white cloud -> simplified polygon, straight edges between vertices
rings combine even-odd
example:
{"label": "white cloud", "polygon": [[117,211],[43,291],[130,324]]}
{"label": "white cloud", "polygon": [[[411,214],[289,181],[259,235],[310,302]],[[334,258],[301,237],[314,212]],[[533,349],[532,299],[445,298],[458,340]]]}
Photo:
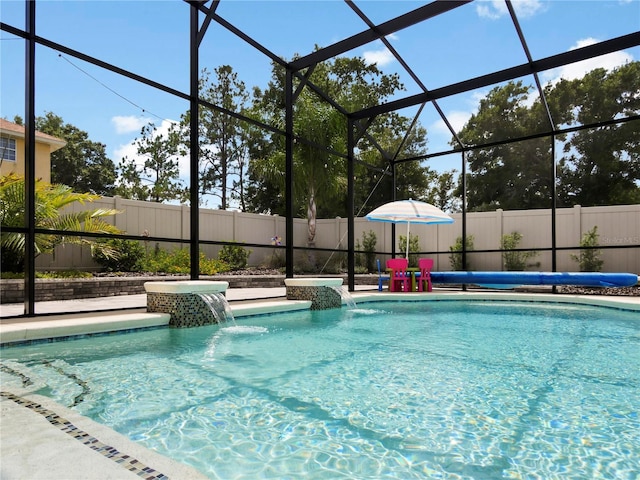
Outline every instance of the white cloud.
{"label": "white cloud", "polygon": [[372,50],[363,52],[363,56],[364,60],[367,64],[377,64],[378,68],[384,66],[394,61],[396,59],[391,52],[386,48],[380,50]]}
{"label": "white cloud", "polygon": [[134,132],[139,133],[143,126],[149,123],[152,120],[141,117],[135,116],[115,116],[110,120],[115,125],[116,133],[121,134],[131,133]]}
{"label": "white cloud", "polygon": [[[378,40],[374,43],[380,48],[371,50],[364,51],[362,55],[364,60],[368,64],[377,64],[378,68],[389,64],[396,60],[391,51],[386,48],[382,42]],[[389,42],[394,41],[394,42],[399,40],[398,36],[394,34],[386,35],[386,38]]]}
{"label": "white cloud", "polygon": [[[488,18],[494,20],[502,17],[508,15],[508,10],[504,0],[485,0],[477,2],[476,6],[476,12],[481,17]],[[525,18],[533,16],[544,9],[541,0],[516,0],[512,2],[512,4],[519,18]]]}
{"label": "white cloud", "polygon": [[531,17],[544,10],[544,6],[542,2],[538,0],[515,0],[513,4],[515,11],[519,18],[527,18]]}
{"label": "white cloud", "polygon": [[485,18],[493,19],[497,19],[507,14],[508,12],[506,5],[503,1],[493,0],[488,1],[483,1],[476,4],[476,11],[479,16]]}
{"label": "white cloud", "polygon": [[[544,83],[557,83],[560,79],[571,80],[581,78],[587,73],[597,68],[603,68],[609,71],[626,63],[633,61],[633,56],[623,51],[620,51],[586,60],[561,67],[540,73]],[[597,43],[599,41],[591,37],[586,39],[580,40],[569,50],[573,50]]]}
{"label": "white cloud", "polygon": [[473,112],[477,112],[479,108],[479,104],[481,100],[485,99],[488,95],[489,94],[489,90],[476,90],[471,93],[471,97],[468,102],[472,107]]}
{"label": "white cloud", "polygon": [[[455,131],[459,132],[472,115],[472,111],[451,111],[446,114],[447,119]],[[428,130],[428,131],[433,133],[451,136],[451,134],[448,128],[442,119],[440,119],[432,124]]]}

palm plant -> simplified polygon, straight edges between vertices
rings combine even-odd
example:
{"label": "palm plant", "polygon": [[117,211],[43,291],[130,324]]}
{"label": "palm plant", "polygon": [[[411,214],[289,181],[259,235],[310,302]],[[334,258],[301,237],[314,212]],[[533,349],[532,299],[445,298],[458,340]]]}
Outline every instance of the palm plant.
{"label": "palm plant", "polygon": [[[114,226],[106,222],[103,217],[115,215],[120,212],[114,209],[104,208],[74,212],[61,212],[64,208],[76,203],[91,202],[101,197],[91,194],[74,192],[68,186],[37,181],[35,187],[35,228],[59,231],[80,232],[100,234],[117,234],[122,232]],[[25,182],[22,176],[12,174],[0,178],[0,221],[4,231],[0,235],[0,244],[2,248],[2,270],[19,272],[23,270],[26,241],[24,232],[6,232],[7,227],[21,228],[25,226]],[[64,244],[86,245],[101,249],[105,256],[116,256],[117,252],[109,249],[108,244],[101,244],[92,239],[73,235],[57,234],[37,234],[34,239],[36,256],[45,253],[53,253],[56,246]]]}

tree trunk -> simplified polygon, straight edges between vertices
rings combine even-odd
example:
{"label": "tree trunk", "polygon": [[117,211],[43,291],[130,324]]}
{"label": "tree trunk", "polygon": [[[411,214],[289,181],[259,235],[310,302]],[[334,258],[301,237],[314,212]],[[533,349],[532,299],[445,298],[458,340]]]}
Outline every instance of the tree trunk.
{"label": "tree trunk", "polygon": [[315,193],[313,188],[310,193],[308,204],[307,212],[308,226],[308,242],[313,243],[315,239],[316,231],[316,210]]}

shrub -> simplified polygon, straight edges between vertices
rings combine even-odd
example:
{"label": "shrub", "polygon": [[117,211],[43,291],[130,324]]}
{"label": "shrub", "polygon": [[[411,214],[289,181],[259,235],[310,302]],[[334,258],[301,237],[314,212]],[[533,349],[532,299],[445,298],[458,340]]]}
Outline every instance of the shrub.
{"label": "shrub", "polygon": [[[93,274],[85,271],[71,270],[62,270],[60,271],[36,271],[35,274],[36,278],[49,279],[64,279],[87,278],[92,278]],[[24,272],[9,272],[1,271],[1,279],[24,279]]]}
{"label": "shrub", "polygon": [[293,269],[295,274],[317,273],[318,269],[317,266],[309,261],[309,257],[306,251],[294,251],[294,262]]}
{"label": "shrub", "polygon": [[186,274],[190,272],[190,254],[188,248],[182,249],[182,248],[169,252],[157,246],[153,253],[145,257],[143,264],[144,271],[156,273],[182,273]]}
{"label": "shrub", "polygon": [[218,259],[228,264],[231,270],[240,270],[246,268],[249,256],[251,252],[243,247],[238,245],[225,245],[218,254]]}
{"label": "shrub", "polygon": [[364,264],[367,272],[373,272],[377,271],[376,264],[376,255],[375,253],[377,241],[376,233],[371,230],[368,232],[363,232],[362,237],[362,250],[364,250],[364,257],[365,261]]}
{"label": "shrub", "polygon": [[362,245],[357,238],[355,244],[355,250],[361,253],[355,253],[355,273],[369,273],[377,271],[375,249],[376,251],[377,238],[375,232],[369,229],[369,232],[362,232]]}
{"label": "shrub", "polygon": [[[462,236],[456,237],[456,243],[449,247],[450,252],[449,258],[451,267],[453,271],[459,271],[463,270],[462,259]],[[466,252],[474,250],[474,236],[469,234],[466,238]],[[471,271],[471,262],[467,257],[466,269]]]}
{"label": "shrub", "polygon": [[361,252],[363,248],[358,238],[357,240],[356,238],[354,247],[356,252],[354,254],[355,266],[356,270],[360,270],[359,274],[360,273],[364,273],[365,269],[366,271],[365,264],[365,255]]}
{"label": "shrub", "polygon": [[334,274],[340,274],[346,271],[347,267],[347,254],[342,252],[338,252],[330,255],[324,260],[322,262],[322,267],[319,273]]}
{"label": "shrub", "polygon": [[505,270],[510,271],[524,271],[529,266],[534,266],[540,264],[528,264],[527,260],[538,255],[538,253],[533,251],[514,251],[518,247],[523,235],[516,231],[502,236],[501,245],[502,250],[509,250],[502,253]]}
{"label": "shrub", "polygon": [[207,275],[214,275],[218,273],[223,273],[229,271],[230,269],[229,265],[225,262],[218,259],[209,258],[202,252],[200,252],[199,265],[200,270],[200,274]]}
{"label": "shrub", "polygon": [[262,264],[263,267],[273,269],[282,269],[286,267],[286,261],[285,254],[282,252],[274,250],[270,256],[266,257]]}
{"label": "shrub", "polygon": [[[175,274],[190,274],[190,250],[186,248],[177,249],[170,252],[157,248],[154,253],[145,257],[142,266],[143,270],[156,273],[159,272]],[[199,252],[199,273],[205,275],[212,275],[225,272],[230,270],[229,265],[220,260],[208,258],[203,252]]]}
{"label": "shrub", "polygon": [[601,271],[603,263],[599,256],[601,251],[595,247],[599,246],[599,236],[597,232],[597,226],[594,226],[593,229],[585,233],[582,237],[580,244],[585,249],[580,251],[580,255],[571,255],[571,258],[575,261],[579,263],[580,272],[596,272]]}
{"label": "shrub", "polygon": [[[409,267],[417,267],[418,263],[418,259],[419,255],[416,253],[420,251],[419,240],[419,236],[415,235],[409,234],[410,239],[409,242]],[[407,237],[400,234],[399,241],[399,248],[403,256],[406,255]]]}
{"label": "shrub", "polygon": [[116,253],[109,255],[105,255],[103,248],[92,249],[92,258],[108,272],[137,272],[142,271],[142,265],[145,255],[145,249],[138,241],[121,239],[109,239],[98,242],[101,244],[106,244],[110,250]]}
{"label": "shrub", "polygon": [[84,271],[72,270],[66,270],[62,271],[48,271],[36,272],[36,278],[51,279],[66,279],[87,278],[91,278],[93,277],[92,273]]}
{"label": "shrub", "polygon": [[[286,268],[286,257],[284,251],[278,248],[274,248],[270,257],[267,257],[263,264],[266,268],[281,269]],[[280,236],[276,234],[275,236],[271,238],[271,246],[278,247],[282,245],[282,240]]]}

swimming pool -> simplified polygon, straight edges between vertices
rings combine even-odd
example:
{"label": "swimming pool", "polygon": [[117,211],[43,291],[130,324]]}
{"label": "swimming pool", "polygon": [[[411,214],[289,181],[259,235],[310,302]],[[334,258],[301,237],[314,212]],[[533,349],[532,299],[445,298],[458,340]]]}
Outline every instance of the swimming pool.
{"label": "swimming pool", "polygon": [[[213,478],[479,478],[635,478],[640,468],[640,325],[637,312],[570,305],[483,301],[484,302],[376,302],[349,309],[300,312],[242,318],[237,324],[186,329],[161,329],[129,334],[5,349],[2,364],[33,381],[35,390],[159,452],[193,466]],[[2,386],[20,385],[24,378],[3,371]]]}

